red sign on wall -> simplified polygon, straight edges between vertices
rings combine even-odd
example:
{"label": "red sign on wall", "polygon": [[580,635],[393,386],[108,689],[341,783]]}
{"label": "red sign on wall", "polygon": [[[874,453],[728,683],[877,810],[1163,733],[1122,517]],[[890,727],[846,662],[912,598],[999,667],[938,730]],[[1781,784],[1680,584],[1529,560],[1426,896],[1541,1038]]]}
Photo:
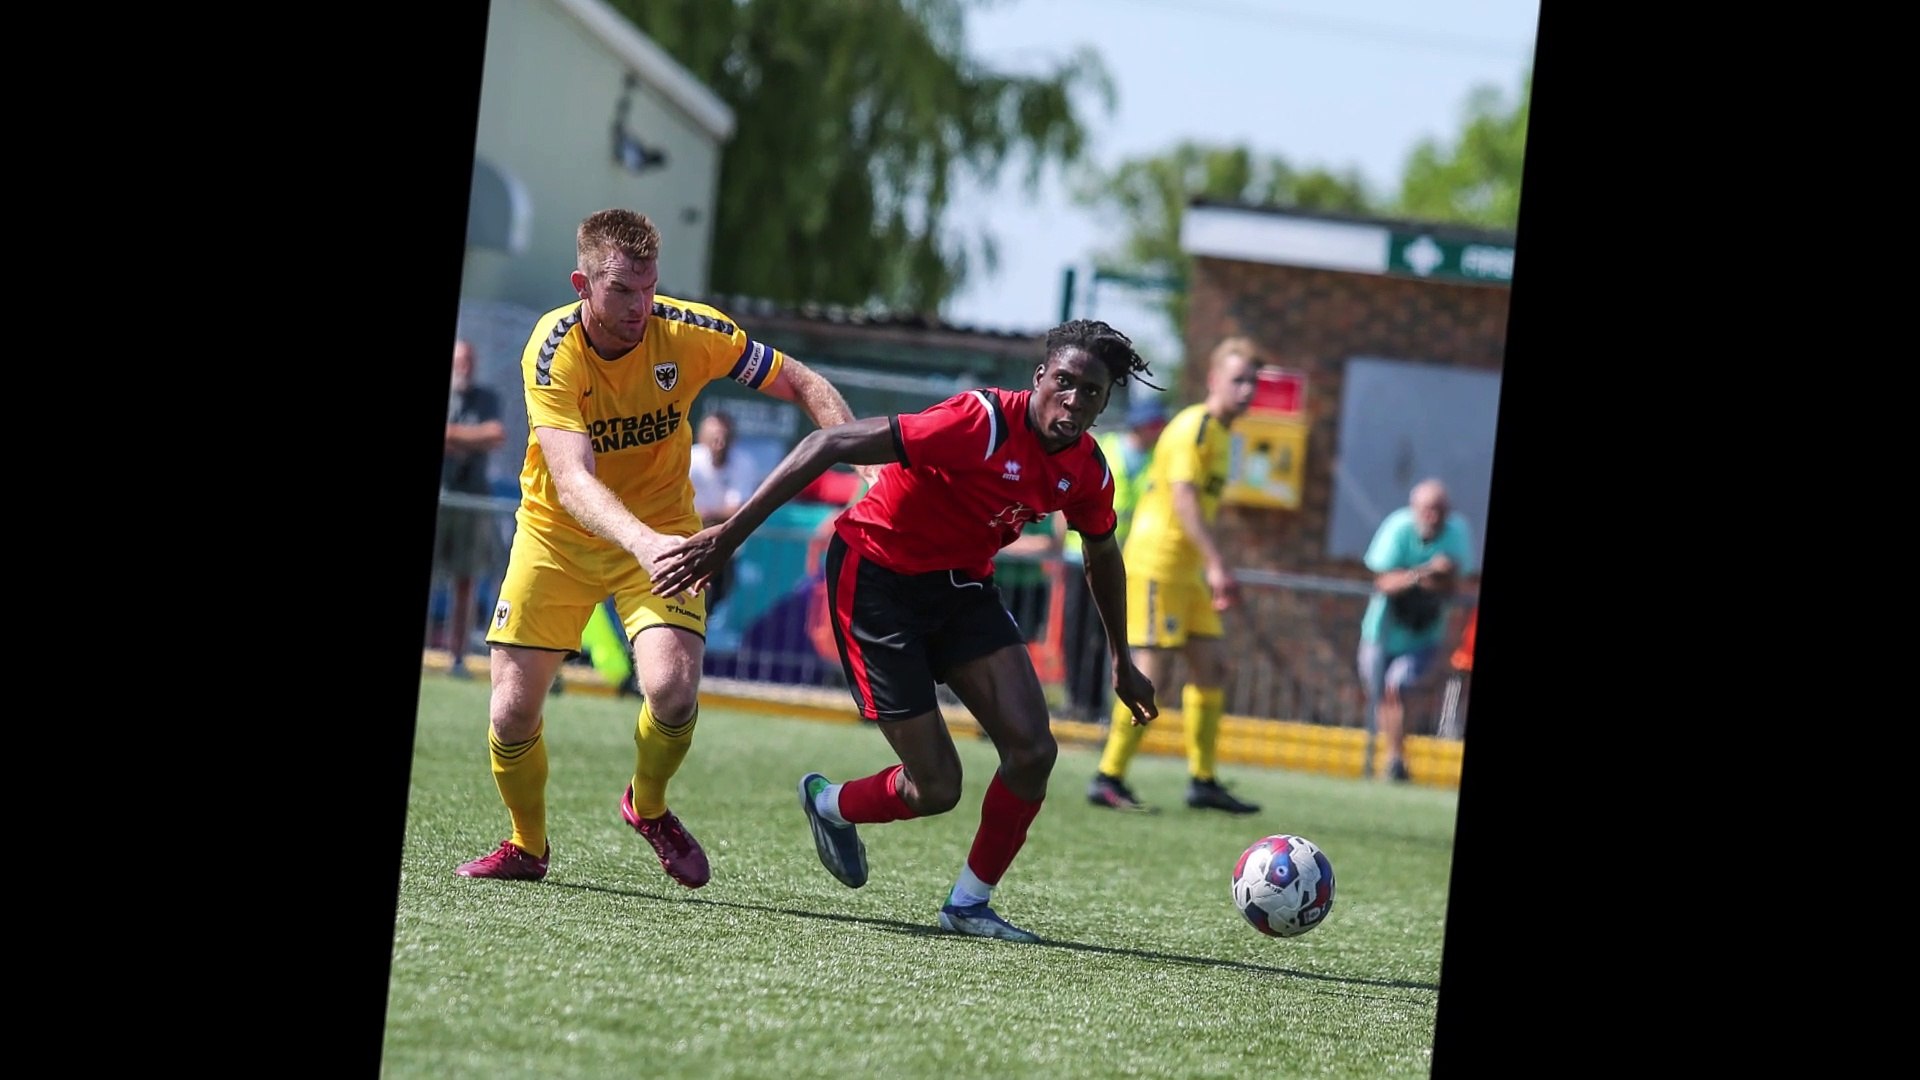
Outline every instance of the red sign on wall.
{"label": "red sign on wall", "polygon": [[1306,388],[1305,373],[1279,368],[1268,367],[1260,369],[1253,399],[1250,405],[1252,410],[1283,416],[1297,416],[1303,411]]}

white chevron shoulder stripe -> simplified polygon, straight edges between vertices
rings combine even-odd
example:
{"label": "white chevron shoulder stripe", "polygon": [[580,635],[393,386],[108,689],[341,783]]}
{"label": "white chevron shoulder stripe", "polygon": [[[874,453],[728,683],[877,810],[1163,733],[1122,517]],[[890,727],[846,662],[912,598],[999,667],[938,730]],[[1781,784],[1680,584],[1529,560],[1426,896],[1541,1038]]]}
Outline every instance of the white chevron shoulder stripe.
{"label": "white chevron shoulder stripe", "polygon": [[981,402],[986,411],[989,425],[989,436],[986,452],[983,456],[983,460],[991,458],[994,449],[998,446],[1000,439],[1000,433],[998,429],[999,419],[999,411],[983,390],[976,389],[969,392]]}

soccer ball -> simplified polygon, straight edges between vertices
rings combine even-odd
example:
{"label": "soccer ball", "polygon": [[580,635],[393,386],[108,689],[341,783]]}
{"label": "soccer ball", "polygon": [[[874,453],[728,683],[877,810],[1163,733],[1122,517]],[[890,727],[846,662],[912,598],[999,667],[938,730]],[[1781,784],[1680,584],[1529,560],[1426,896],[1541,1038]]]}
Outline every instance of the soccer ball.
{"label": "soccer ball", "polygon": [[1325,921],[1334,900],[1334,876],[1330,861],[1317,845],[1299,836],[1277,833],[1260,839],[1245,849],[1234,866],[1231,895],[1238,910],[1258,931],[1269,936],[1292,937],[1302,935]]}

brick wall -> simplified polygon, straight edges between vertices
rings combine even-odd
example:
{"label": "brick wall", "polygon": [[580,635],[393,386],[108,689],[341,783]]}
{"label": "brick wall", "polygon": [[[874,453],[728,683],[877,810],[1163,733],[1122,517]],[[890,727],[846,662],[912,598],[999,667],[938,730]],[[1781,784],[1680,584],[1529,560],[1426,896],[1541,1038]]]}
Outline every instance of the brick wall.
{"label": "brick wall", "polygon": [[[1372,575],[1355,559],[1331,559],[1326,554],[1345,362],[1354,356],[1427,362],[1497,372],[1503,364],[1510,291],[1503,287],[1463,285],[1199,257],[1191,279],[1186,358],[1176,396],[1184,403],[1204,397],[1207,356],[1219,338],[1242,333],[1261,343],[1279,365],[1306,372],[1309,431],[1301,505],[1298,510],[1222,506],[1220,538],[1239,566],[1369,581]],[[1250,647],[1231,650],[1240,663],[1279,671],[1244,671],[1230,681],[1229,711],[1357,726],[1365,719],[1353,660],[1364,599],[1261,589],[1241,613],[1228,619],[1228,634],[1253,636]],[[1410,703],[1409,732],[1432,732],[1446,667],[1442,662]],[[1457,641],[1463,613],[1455,613],[1445,640],[1449,653]]]}

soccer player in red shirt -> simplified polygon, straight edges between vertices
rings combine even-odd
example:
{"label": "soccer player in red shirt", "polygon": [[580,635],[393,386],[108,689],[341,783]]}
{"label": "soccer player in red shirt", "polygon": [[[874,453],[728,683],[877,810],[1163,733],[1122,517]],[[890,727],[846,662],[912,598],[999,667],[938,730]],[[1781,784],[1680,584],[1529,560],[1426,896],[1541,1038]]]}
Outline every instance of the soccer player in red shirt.
{"label": "soccer player in red shirt", "polygon": [[1057,751],[1041,686],[1024,640],[993,582],[994,556],[1021,535],[1023,525],[1059,510],[1083,539],[1085,575],[1113,654],[1114,693],[1140,725],[1158,716],[1153,686],[1134,664],[1126,640],[1126,571],[1116,542],[1112,473],[1089,429],[1107,405],[1112,386],[1148,369],[1128,338],[1102,321],[1073,320],[1051,329],[1029,390],[968,390],[918,413],[859,419],[812,432],[774,469],[733,517],[663,552],[654,566],[654,591],[663,595],[703,586],[757,526],[835,463],[884,465],[873,488],[838,517],[824,564],[833,628],[850,691],[863,718],[878,722],[900,762],[874,775],[837,784],[812,771],[800,780],[799,796],[823,864],[841,883],[857,889],[867,881],[866,855],[855,826],[937,815],[952,810],[961,798],[962,764],[936,700],[936,683],[944,682],[976,718],[999,752],[1000,766],[988,785],[973,846],[938,918],[942,928],[969,935],[1033,943],[1040,938],[1000,917],[988,904],[1041,807]]}

